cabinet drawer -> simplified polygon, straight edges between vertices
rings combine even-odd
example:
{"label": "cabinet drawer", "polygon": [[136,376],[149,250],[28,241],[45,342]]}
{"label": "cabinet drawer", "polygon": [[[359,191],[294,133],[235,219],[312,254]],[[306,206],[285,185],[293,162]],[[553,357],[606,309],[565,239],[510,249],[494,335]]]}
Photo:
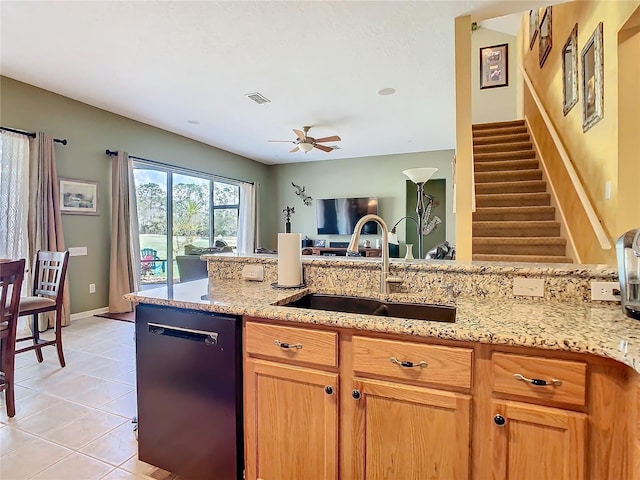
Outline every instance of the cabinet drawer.
{"label": "cabinet drawer", "polygon": [[[494,352],[492,356],[493,368],[493,392],[516,395],[583,406],[585,401],[586,363],[582,362],[539,357],[506,353]],[[517,374],[529,379],[544,380],[550,384],[544,385],[535,385],[528,381],[516,378]],[[554,385],[549,383],[553,380],[559,380],[562,384]]]}
{"label": "cabinet drawer", "polygon": [[278,359],[284,359],[333,367],[337,367],[337,333],[316,330],[259,323],[247,322],[245,328],[245,344],[247,353],[271,357]]}
{"label": "cabinet drawer", "polygon": [[[471,375],[472,349],[423,344],[408,342],[353,336],[353,370],[359,373],[380,375],[396,379],[466,388],[471,388]],[[426,365],[420,366],[420,362],[426,362]]]}

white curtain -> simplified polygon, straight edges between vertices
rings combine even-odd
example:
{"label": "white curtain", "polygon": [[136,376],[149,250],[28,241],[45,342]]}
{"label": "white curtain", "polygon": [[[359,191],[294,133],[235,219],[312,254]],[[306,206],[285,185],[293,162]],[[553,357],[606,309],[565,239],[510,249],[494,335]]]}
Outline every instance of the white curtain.
{"label": "white curtain", "polygon": [[238,228],[237,251],[240,254],[251,254],[255,252],[258,229],[257,204],[257,188],[255,184],[244,183],[240,185],[240,206]]}
{"label": "white curtain", "polygon": [[29,258],[27,225],[29,184],[29,138],[24,135],[8,132],[0,132],[0,258],[18,259],[23,258],[27,259],[27,266],[31,263]]}
{"label": "white curtain", "polygon": [[131,292],[138,291],[140,287],[140,253],[137,209],[132,161],[126,152],[118,152],[117,156],[112,159],[112,218],[110,264],[109,297],[109,312],[114,313],[121,313],[133,311],[131,302],[124,300],[123,295]]}

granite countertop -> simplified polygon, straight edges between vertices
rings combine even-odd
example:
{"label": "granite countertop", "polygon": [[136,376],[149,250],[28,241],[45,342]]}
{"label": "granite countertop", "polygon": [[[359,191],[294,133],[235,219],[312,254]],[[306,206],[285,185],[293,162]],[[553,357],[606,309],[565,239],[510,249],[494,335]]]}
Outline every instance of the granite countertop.
{"label": "granite countertop", "polygon": [[[507,345],[532,347],[593,354],[614,359],[630,366],[640,373],[640,322],[624,315],[619,306],[589,303],[551,302],[523,302],[501,299],[496,301],[484,298],[460,298],[456,299],[457,315],[455,324],[313,310],[281,306],[307,293],[317,291],[312,288],[305,288],[289,290],[273,289],[268,282],[252,282],[237,280],[213,280],[204,279],[176,285],[170,291],[167,287],[145,290],[124,296],[136,302],[238,315],[245,315],[278,320],[376,332]],[[383,298],[392,301],[413,301],[432,303],[425,295],[390,294]],[[324,288],[321,293],[352,294],[382,299],[381,295],[370,292],[344,291],[328,291]]]}

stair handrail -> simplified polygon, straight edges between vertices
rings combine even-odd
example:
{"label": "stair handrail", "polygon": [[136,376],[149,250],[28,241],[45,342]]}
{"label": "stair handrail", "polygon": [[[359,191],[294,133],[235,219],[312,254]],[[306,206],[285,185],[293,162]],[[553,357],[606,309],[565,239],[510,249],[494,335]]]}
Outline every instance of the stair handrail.
{"label": "stair handrail", "polygon": [[528,74],[521,64],[520,68],[524,79],[535,103],[548,130],[561,158],[575,190],[602,249],[607,250],[611,249],[612,245],[608,237],[601,224],[597,214],[594,209],[588,197],[566,150],[537,93]]}

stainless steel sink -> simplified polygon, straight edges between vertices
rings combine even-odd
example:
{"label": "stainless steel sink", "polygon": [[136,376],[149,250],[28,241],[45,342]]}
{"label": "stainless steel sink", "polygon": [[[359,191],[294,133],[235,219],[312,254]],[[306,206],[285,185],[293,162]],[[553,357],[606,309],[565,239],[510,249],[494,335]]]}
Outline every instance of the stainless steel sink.
{"label": "stainless steel sink", "polygon": [[310,293],[283,306],[350,313],[363,314],[382,316],[453,323],[456,317],[456,306],[394,302],[385,302],[373,299],[349,296]]}

